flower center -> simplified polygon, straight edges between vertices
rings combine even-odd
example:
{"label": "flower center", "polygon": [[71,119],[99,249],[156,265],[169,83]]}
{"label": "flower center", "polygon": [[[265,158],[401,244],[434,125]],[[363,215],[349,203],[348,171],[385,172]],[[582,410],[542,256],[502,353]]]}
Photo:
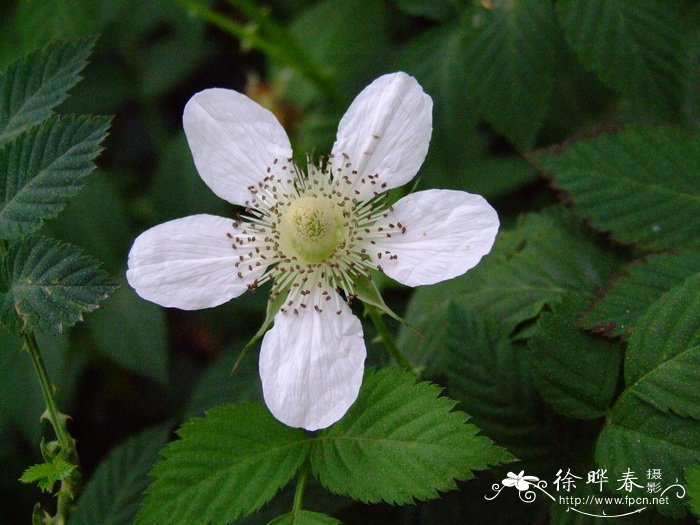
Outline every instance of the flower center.
{"label": "flower center", "polygon": [[283,212],[280,223],[280,237],[286,248],[308,263],[316,263],[323,262],[334,253],[344,236],[342,211],[336,208],[331,200],[308,196],[300,196],[289,204],[288,208]]}

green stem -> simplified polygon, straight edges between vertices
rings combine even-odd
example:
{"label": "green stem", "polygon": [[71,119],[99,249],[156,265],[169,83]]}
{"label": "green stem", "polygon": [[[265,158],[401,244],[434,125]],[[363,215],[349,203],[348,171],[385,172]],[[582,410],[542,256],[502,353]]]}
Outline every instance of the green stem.
{"label": "green stem", "polygon": [[53,387],[50,382],[49,378],[34,335],[31,333],[24,333],[25,347],[31,355],[36,372],[38,377],[49,415],[49,419],[54,429],[57,438],[62,449],[69,450],[72,446],[72,440],[58,409],[54,394]]}
{"label": "green stem", "polygon": [[416,371],[409,361],[404,356],[395,344],[391,335],[385,323],[381,312],[375,307],[371,305],[365,304],[365,310],[371,319],[377,332],[378,337],[389,353],[399,366],[410,372],[416,374]]}
{"label": "green stem", "polygon": [[[242,11],[244,15],[252,19],[253,24],[244,25],[222,15],[195,0],[172,0],[187,10],[211,24],[229,33],[240,40],[243,44],[260,51],[269,57],[293,68],[312,82],[329,98],[336,104],[343,102],[343,95],[331,76],[321,69],[283,28],[277,25],[262,11],[252,3],[232,0],[230,3]],[[265,36],[260,33],[265,30],[272,31],[272,35]]]}
{"label": "green stem", "polygon": [[301,472],[297,480],[293,504],[292,514],[295,515],[302,510],[302,505],[306,482],[308,477],[309,466],[308,461],[305,462]]}
{"label": "green stem", "polygon": [[[78,456],[75,441],[70,434],[66,425],[66,416],[59,411],[56,401],[53,387],[50,381],[34,335],[30,333],[24,332],[24,346],[31,356],[39,381],[48,412],[48,418],[54,430],[60,449],[60,453],[66,461],[78,466]],[[68,477],[62,480],[57,495],[57,509],[56,514],[49,523],[53,525],[65,525],[73,508],[73,504],[79,490],[80,476],[77,467]]]}

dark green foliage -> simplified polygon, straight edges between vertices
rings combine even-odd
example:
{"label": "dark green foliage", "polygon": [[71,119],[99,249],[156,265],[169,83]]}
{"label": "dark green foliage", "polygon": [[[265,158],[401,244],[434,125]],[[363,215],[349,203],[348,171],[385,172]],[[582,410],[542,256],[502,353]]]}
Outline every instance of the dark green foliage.
{"label": "dark green foliage", "polygon": [[0,263],[4,269],[2,281],[5,292],[0,293],[1,320],[9,327],[15,325],[14,320],[17,316],[22,330],[34,329],[58,333],[81,320],[83,312],[91,312],[117,287],[106,273],[100,269],[97,261],[80,253],[76,248],[47,238],[29,237],[23,240],[12,243]]}
{"label": "dark green foliage", "polygon": [[100,465],[91,478],[78,502],[78,511],[70,525],[121,525],[133,522],[142,498],[142,493],[151,481],[147,474],[158,460],[159,452],[167,442],[169,431],[169,424],[142,432],[113,449]]}
{"label": "dark green foliage", "polygon": [[690,501],[690,507],[695,516],[700,517],[700,463],[687,468],[685,472],[685,477],[687,484]]}
{"label": "dark green foliage", "polygon": [[550,465],[553,452],[560,449],[553,427],[534,386],[525,348],[509,341],[507,329],[492,316],[483,314],[456,301],[450,301],[445,311],[438,311],[430,320],[430,329],[424,333],[427,340],[425,360],[425,376],[438,377],[445,382],[449,395],[460,401],[460,407],[472,416],[474,422],[489,437],[524,461],[530,470],[543,471]]}
{"label": "dark green foliage", "polygon": [[678,51],[682,46],[679,29],[679,18],[681,2],[677,0],[595,0],[584,2],[576,0],[559,0],[557,4],[559,17],[569,42],[583,64],[593,70],[609,85],[626,96],[635,110],[663,119],[671,117],[679,110],[682,80],[684,75],[684,55]]}
{"label": "dark green foliage", "polygon": [[41,125],[20,136],[0,150],[0,171],[4,174],[3,183],[0,187],[0,238],[16,238],[38,230],[44,219],[55,217],[78,192],[82,187],[85,176],[95,168],[93,160],[101,150],[100,144],[105,138],[110,120],[103,117],[64,116],[51,118]]}
{"label": "dark green foliage", "polygon": [[163,453],[165,459],[158,464],[151,474],[157,480],[147,489],[146,498],[137,518],[139,524],[178,524],[184,522],[192,524],[227,523],[239,516],[251,513],[271,499],[278,490],[290,480],[307,456],[310,443],[301,430],[288,428],[275,420],[265,408],[259,405],[222,405],[209,411],[205,417],[193,419],[178,431],[180,439],[171,443]]}
{"label": "dark green foliage", "polygon": [[72,43],[55,44],[44,49],[27,55],[10,65],[4,74],[0,75],[0,146],[4,145],[20,134],[45,120],[52,114],[52,110],[67,98],[67,92],[81,79],[80,74],[87,64],[87,60],[95,41],[93,37]]}
{"label": "dark green foliage", "polygon": [[633,262],[611,281],[604,293],[583,316],[581,322],[585,328],[608,335],[630,335],[636,322],[646,309],[664,293],[694,274],[700,272],[700,252],[682,252],[677,254],[666,254],[651,256],[643,260]]}
{"label": "dark green foliage", "polygon": [[587,301],[578,295],[565,296],[561,303],[553,306],[553,312],[543,313],[539,318],[534,334],[529,340],[531,363],[534,374],[534,381],[544,400],[560,414],[577,419],[593,419],[605,416],[615,392],[621,358],[621,349],[619,344],[583,332],[576,326],[576,322]]}
{"label": "dark green foliage", "polygon": [[595,228],[610,232],[613,238],[623,243],[634,244],[649,250],[700,246],[700,223],[696,219],[700,213],[700,141],[697,136],[671,128],[638,128],[630,127],[620,132],[573,143],[561,154],[542,154],[537,157],[552,178],[556,186],[564,190],[580,215],[590,220]]}
{"label": "dark green foliage", "polygon": [[302,510],[298,512],[284,515],[270,521],[268,525],[340,525],[341,522],[331,517],[324,514]]}
{"label": "dark green foliage", "polygon": [[[514,491],[491,502],[483,498],[510,471],[536,475],[551,484],[559,468],[578,473],[606,467],[612,481],[604,494],[619,496],[614,481],[626,470],[662,469],[665,487],[678,478],[688,496],[614,522],[642,525],[696,522],[700,511],[700,220],[700,5],[694,0],[232,0],[226,1],[8,0],[0,18],[0,404],[0,460],[7,478],[0,487],[0,523],[28,523],[39,490],[16,482],[25,470],[46,488],[64,476],[71,467],[28,452],[54,437],[40,418],[45,406],[19,331],[34,331],[62,410],[78,443],[85,486],[70,525],[148,524],[334,525],[510,523],[599,524],[634,507],[591,504],[574,509],[541,495],[527,506]],[[263,407],[255,343],[234,373],[234,361],[265,318],[265,289],[199,313],[163,309],[138,297],[124,279],[128,249],[136,235],[155,224],[199,212],[234,218],[240,211],[214,195],[198,176],[181,128],[182,106],[198,90],[217,86],[245,92],[272,110],[287,129],[298,156],[327,154],[339,120],[354,95],[380,74],[400,70],[415,76],[434,102],[430,152],[415,182],[417,189],[448,188],[483,194],[498,211],[502,226],[492,252],[464,276],[412,291],[380,275],[375,281],[386,304],[420,334],[384,317],[418,377],[393,369],[368,370],[359,399],[339,423],[313,434],[282,426]],[[387,365],[392,359],[375,340],[371,319],[362,318],[369,363]],[[308,473],[305,496],[294,504],[294,479]],[[171,444],[168,430],[191,417]],[[390,202],[414,187],[391,191]],[[583,481],[575,495],[591,495]],[[116,113],[114,120],[87,114]]]}
{"label": "dark green foliage", "polygon": [[[436,321],[436,314],[446,309],[449,303],[453,301],[488,314],[502,321],[510,328],[536,317],[544,306],[556,302],[569,292],[577,292],[591,299],[622,261],[613,253],[605,250],[587,230],[564,208],[552,208],[543,212],[526,216],[514,231],[501,231],[493,251],[474,269],[465,275],[451,281],[420,289],[416,292],[405,319],[420,331],[425,330]],[[429,353],[421,341],[407,334],[402,340],[416,359],[421,360]]]}

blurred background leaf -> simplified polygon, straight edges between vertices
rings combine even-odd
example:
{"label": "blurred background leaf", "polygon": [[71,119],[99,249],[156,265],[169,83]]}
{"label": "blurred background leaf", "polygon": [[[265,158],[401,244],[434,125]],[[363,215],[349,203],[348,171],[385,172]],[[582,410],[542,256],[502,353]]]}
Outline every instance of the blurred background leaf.
{"label": "blurred background leaf", "polygon": [[[158,223],[198,212],[233,217],[238,210],[214,196],[196,173],[181,126],[182,107],[193,93],[212,86],[241,90],[274,112],[288,131],[297,153],[328,154],[340,118],[352,98],[377,75],[401,69],[415,76],[434,100],[433,139],[416,187],[458,189],[484,195],[498,210],[502,228],[492,253],[464,277],[413,292],[379,276],[387,305],[405,317],[423,338],[391,323],[402,349],[428,378],[445,387],[484,434],[519,458],[523,469],[547,476],[564,467],[592,468],[596,460],[622,469],[658,458],[676,473],[684,463],[697,462],[696,420],[660,411],[625,391],[616,372],[620,349],[631,352],[626,339],[655,325],[644,313],[665,294],[697,273],[692,248],[698,243],[693,213],[700,114],[700,6],[695,0],[349,0],[154,0],[146,3],[111,0],[3,0],[0,13],[0,69],[25,52],[40,51],[51,42],[99,35],[82,79],[54,111],[60,114],[115,114],[106,148],[80,194],[39,232],[75,245],[99,261],[121,288],[84,322],[56,340],[40,340],[63,410],[72,415],[87,487],[76,523],[131,522],[146,476],[119,490],[132,473],[145,472],[169,427],[218,405],[261,400],[255,346],[232,375],[234,359],[264,318],[267,296],[263,288],[217,308],[193,313],[164,309],[140,299],[123,280],[128,250],[137,234]],[[398,508],[385,504],[365,505],[335,496],[311,481],[305,503],[348,524],[423,523],[584,523],[538,502],[526,507],[515,497],[495,505],[482,498],[505,473],[497,468],[463,484],[437,501]],[[42,407],[29,360],[12,337],[2,334],[0,342],[0,461],[7,472],[0,485],[0,524],[25,523],[38,496],[15,481],[26,466],[38,461],[35,450],[44,429],[37,421]],[[285,489],[263,509],[240,523],[263,524],[290,511],[293,489]],[[384,365],[390,358],[371,338],[375,328],[363,318],[370,363]],[[654,182],[643,203],[625,180],[638,180],[642,173]],[[648,229],[663,218],[687,233],[682,239]],[[128,513],[114,514],[104,494],[116,491]],[[629,210],[609,201],[614,188],[635,203]],[[683,205],[663,197],[678,188],[692,197]],[[646,510],[644,524],[667,523],[654,511]],[[583,332],[579,326],[604,332],[612,341]],[[652,222],[628,223],[637,214]],[[555,185],[539,173],[544,165]],[[606,422],[599,418],[613,402]],[[595,381],[580,381],[596,371]]]}

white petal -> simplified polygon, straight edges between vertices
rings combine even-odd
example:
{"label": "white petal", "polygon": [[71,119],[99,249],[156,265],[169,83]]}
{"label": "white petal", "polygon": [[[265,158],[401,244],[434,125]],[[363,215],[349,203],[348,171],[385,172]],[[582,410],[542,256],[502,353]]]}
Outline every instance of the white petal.
{"label": "white petal", "polygon": [[336,313],[335,308],[324,308],[320,313],[310,308],[300,309],[298,316],[290,311],[280,312],[275,316],[273,328],[265,335],[262,344],[259,364],[265,402],[272,413],[277,419],[290,426],[314,430],[327,427],[341,418],[356,399],[361,385],[366,354],[361,323],[341,299],[340,315]]}
{"label": "white petal", "polygon": [[[341,120],[332,152],[334,156],[333,163],[334,170],[341,168],[356,185],[349,187],[361,193],[351,195],[361,200],[371,197],[375,193],[403,185],[412,179],[418,171],[426,156],[432,131],[432,101],[414,78],[402,72],[381,76],[364,89],[355,99]],[[373,185],[367,176],[380,175]],[[357,175],[350,174],[352,170],[357,171]],[[352,167],[344,167],[349,162]]]}
{"label": "white petal", "polygon": [[[387,275],[408,286],[414,286],[432,284],[458,276],[475,266],[492,247],[499,227],[498,215],[483,197],[459,191],[447,190],[426,190],[409,195],[399,200],[385,218],[376,223],[388,230],[394,230],[390,237],[380,237],[369,253],[373,260]],[[387,225],[399,223],[407,230],[402,234]],[[388,252],[397,257],[392,259]]]}
{"label": "white petal", "polygon": [[244,205],[251,195],[247,188],[258,183],[267,175],[267,167],[275,167],[274,161],[278,158],[280,165],[292,156],[292,150],[286,133],[273,114],[245,96],[235,91],[217,88],[202,91],[194,95],[185,106],[183,117],[184,128],[197,170],[202,178],[215,194],[231,203]]}
{"label": "white petal", "polygon": [[232,247],[232,240],[226,234],[236,235],[231,219],[201,214],[166,222],[144,232],[134,241],[128,260],[127,280],[141,297],[166,307],[175,307],[185,310],[193,310],[216,306],[242,294],[253,281],[261,275],[265,267],[254,267],[253,271],[244,271],[240,279],[235,263],[239,260],[240,252]]}
{"label": "white petal", "polygon": [[516,487],[518,491],[527,491],[530,485],[529,482],[526,481],[522,479],[518,479],[515,484],[515,488]]}

